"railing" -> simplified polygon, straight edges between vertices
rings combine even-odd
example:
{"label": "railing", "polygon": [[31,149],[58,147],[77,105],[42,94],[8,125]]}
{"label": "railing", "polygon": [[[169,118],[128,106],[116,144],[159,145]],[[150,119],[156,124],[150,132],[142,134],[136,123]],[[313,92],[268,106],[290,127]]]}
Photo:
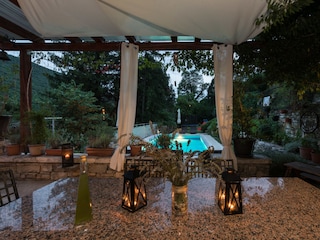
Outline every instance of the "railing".
{"label": "railing", "polygon": [[[216,166],[218,166],[223,170],[228,167],[233,167],[232,162],[228,161],[227,162],[221,159],[206,159],[201,162],[196,160],[194,161],[189,161],[187,167],[186,172],[191,173],[194,178],[202,177],[203,178],[211,177],[219,172]],[[152,157],[146,156],[140,155],[142,156],[127,156],[124,166],[124,173],[131,169],[136,167],[138,169],[146,172],[146,177],[164,177],[164,174],[157,162],[152,159]],[[215,171],[213,174],[209,170],[213,168],[211,167],[215,167]],[[216,165],[212,164],[215,163]]]}

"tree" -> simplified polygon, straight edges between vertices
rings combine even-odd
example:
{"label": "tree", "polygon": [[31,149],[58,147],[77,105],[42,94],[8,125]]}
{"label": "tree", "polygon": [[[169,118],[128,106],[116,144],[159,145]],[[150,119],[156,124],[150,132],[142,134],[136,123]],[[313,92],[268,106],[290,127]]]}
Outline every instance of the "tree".
{"label": "tree", "polygon": [[206,113],[210,112],[211,114],[213,106],[209,106],[203,105],[206,92],[208,88],[209,83],[204,83],[202,76],[195,70],[191,70],[189,71],[184,71],[182,74],[182,79],[178,86],[177,108],[180,108],[183,115],[183,123],[191,124],[197,123],[201,121],[211,115]]}
{"label": "tree", "polygon": [[117,105],[119,97],[120,81],[120,53],[116,51],[106,52],[84,52],[78,51],[76,52],[64,52],[62,56],[51,55],[51,59],[56,65],[60,67],[61,73],[56,73],[55,76],[50,79],[50,83],[53,88],[59,86],[61,82],[70,83],[72,80],[78,84],[82,84],[82,89],[85,91],[92,91],[96,99],[96,104],[98,104],[105,109],[108,117],[109,117],[108,121],[110,125],[115,125],[117,110]]}
{"label": "tree", "polygon": [[76,84],[73,80],[69,83],[61,83],[59,87],[51,89],[50,93],[51,97],[51,108],[54,112],[54,115],[57,116],[62,117],[63,120],[57,121],[57,129],[62,129],[65,131],[63,133],[65,138],[79,148],[83,148],[87,140],[84,137],[87,132],[92,130],[95,125],[102,122],[102,117],[100,113],[101,106],[96,105],[96,99],[93,92],[87,91],[82,90],[83,84]]}
{"label": "tree", "polygon": [[196,70],[193,70],[189,71],[184,71],[182,74],[182,79],[178,86],[178,95],[188,95],[194,99],[194,100],[199,101],[205,96],[205,92],[207,89],[209,84],[208,83],[204,83],[202,76]]}
{"label": "tree", "polygon": [[292,14],[282,19],[280,23],[273,25],[260,35],[256,37],[254,41],[242,44],[234,48],[239,56],[238,63],[238,69],[244,69],[248,72],[264,73],[265,79],[269,85],[278,84],[284,84],[288,87],[293,88],[301,99],[306,91],[320,91],[320,69],[319,65],[320,59],[319,53],[320,49],[320,1],[305,1],[306,5],[298,9]]}
{"label": "tree", "polygon": [[154,121],[168,125],[172,125],[175,121],[176,110],[175,109],[175,98],[173,86],[169,85],[169,76],[166,74],[165,69],[162,63],[156,60],[158,54],[155,52],[144,52],[139,59],[139,66],[138,89],[136,122],[145,123],[150,120]]}

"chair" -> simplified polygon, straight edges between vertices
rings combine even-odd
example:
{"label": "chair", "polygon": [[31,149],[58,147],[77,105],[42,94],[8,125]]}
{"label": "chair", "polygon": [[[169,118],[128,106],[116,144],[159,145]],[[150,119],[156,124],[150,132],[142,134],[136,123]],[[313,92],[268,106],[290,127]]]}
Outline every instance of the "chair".
{"label": "chair", "polygon": [[11,170],[2,170],[4,171],[0,171],[0,207],[5,205],[19,198],[18,189],[17,191],[16,183],[14,177],[13,171]]}

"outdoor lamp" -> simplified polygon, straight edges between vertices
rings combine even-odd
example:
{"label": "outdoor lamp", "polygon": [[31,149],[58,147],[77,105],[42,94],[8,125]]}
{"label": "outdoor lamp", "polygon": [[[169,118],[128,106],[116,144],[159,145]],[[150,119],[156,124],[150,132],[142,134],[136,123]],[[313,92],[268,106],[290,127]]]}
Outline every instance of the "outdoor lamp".
{"label": "outdoor lamp", "polygon": [[131,212],[134,212],[139,209],[147,205],[147,198],[145,184],[144,179],[143,177],[144,173],[141,173],[135,166],[134,168],[127,171],[124,175],[123,191],[122,200],[122,207],[126,209]]}
{"label": "outdoor lamp", "polygon": [[73,148],[71,144],[69,143],[65,143],[67,144],[62,144],[61,147],[62,163],[62,167],[66,167],[73,166],[74,162],[73,153]]}
{"label": "outdoor lamp", "polygon": [[105,121],[106,119],[106,112],[105,108],[102,108],[101,112],[102,114],[102,120]]}
{"label": "outdoor lamp", "polygon": [[222,211],[225,215],[240,214],[242,213],[242,202],[241,185],[241,181],[242,181],[239,175],[235,171],[235,170],[231,168],[227,168],[222,174],[222,180],[220,183],[218,197],[218,205]]}

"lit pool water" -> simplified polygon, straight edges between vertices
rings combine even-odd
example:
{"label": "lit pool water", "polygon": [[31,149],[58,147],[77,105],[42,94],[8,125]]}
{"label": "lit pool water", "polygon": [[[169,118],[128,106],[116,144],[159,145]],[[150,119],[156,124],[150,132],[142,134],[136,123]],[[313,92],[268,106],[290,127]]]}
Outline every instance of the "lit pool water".
{"label": "lit pool water", "polygon": [[[174,139],[172,141],[172,149],[175,150],[176,148],[175,140],[176,141],[182,145],[182,149],[184,152],[193,151],[204,151],[208,149],[206,145],[203,141],[200,135],[194,134],[178,134],[180,135],[176,135]],[[155,144],[155,138],[152,139],[148,141],[151,142],[149,143]],[[190,139],[190,143],[188,147],[188,142]]]}

